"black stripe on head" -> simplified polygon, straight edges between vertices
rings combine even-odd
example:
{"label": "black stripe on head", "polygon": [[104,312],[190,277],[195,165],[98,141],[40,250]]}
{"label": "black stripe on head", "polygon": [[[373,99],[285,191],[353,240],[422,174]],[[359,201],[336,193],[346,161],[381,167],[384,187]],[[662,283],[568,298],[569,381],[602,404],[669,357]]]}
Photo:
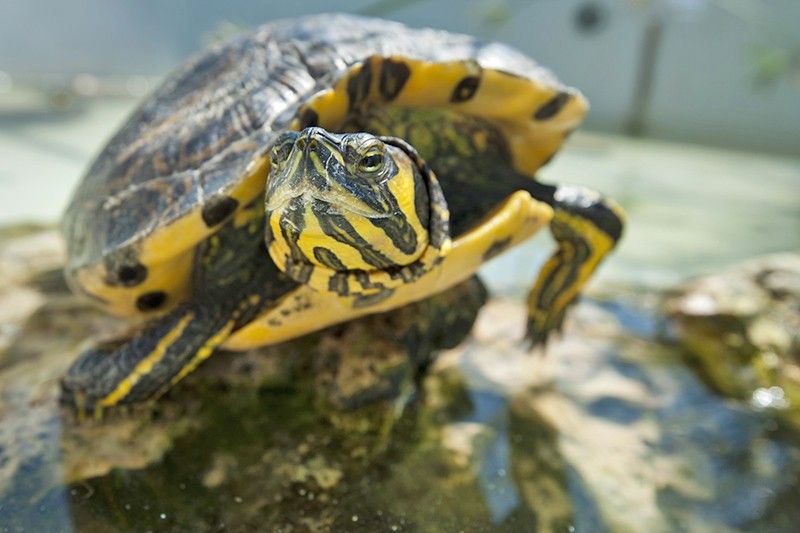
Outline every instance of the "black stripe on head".
{"label": "black stripe on head", "polygon": [[[394,137],[378,137],[383,143],[398,147],[410,157],[420,174],[420,179],[424,182],[427,199],[427,217],[419,216],[422,226],[428,228],[429,238],[429,243],[436,248],[440,248],[449,237],[450,228],[449,224],[448,207],[444,194],[439,183],[431,169],[412,146],[402,139]],[[419,209],[415,192],[415,209]],[[416,187],[416,176],[415,178],[415,189]]]}
{"label": "black stripe on head", "polygon": [[[371,223],[385,232],[395,246],[404,253],[410,255],[416,251],[418,244],[418,237],[406,214],[401,211],[396,198],[387,189],[387,201],[396,214],[390,217],[370,219]],[[427,188],[423,182],[418,168],[419,160],[415,161],[411,158],[414,164],[414,177],[413,181],[414,191],[414,206],[416,215],[422,227],[428,229],[430,210]]]}
{"label": "black stripe on head", "polygon": [[316,246],[313,251],[314,256],[319,263],[332,270],[342,272],[347,270],[346,266],[341,261],[334,252],[327,248]]}
{"label": "black stripe on head", "polygon": [[418,172],[414,172],[414,204],[416,215],[422,227],[426,229],[428,228],[430,219],[430,200],[427,187],[423,180],[421,174]]}
{"label": "black stripe on head", "polygon": [[[345,165],[340,164],[331,154],[328,146],[323,144],[318,150],[320,160],[333,162],[327,166],[328,176],[332,181],[353,196],[357,198],[369,207],[379,213],[391,214],[399,211],[399,207],[394,197],[383,182],[372,178],[364,178],[352,174]],[[388,157],[387,162],[389,166],[384,177],[387,182],[398,173],[398,167],[392,159]],[[325,187],[330,188],[326,181]]]}
{"label": "black stripe on head", "polygon": [[381,65],[381,71],[379,85],[380,93],[384,100],[389,101],[394,100],[401,91],[410,76],[411,71],[405,63],[388,59],[384,59]]}
{"label": "black stripe on head", "polygon": [[408,255],[412,254],[416,251],[418,242],[416,231],[409,223],[405,215],[398,210],[394,215],[388,217],[372,218],[368,219],[370,223],[379,228],[389,237],[393,245],[404,253]]}
{"label": "black stripe on head", "polygon": [[309,280],[314,270],[314,266],[304,261],[295,261],[287,257],[285,263],[286,274],[294,280],[300,283],[307,283]]}
{"label": "black stripe on head", "polygon": [[338,272],[329,277],[328,287],[329,291],[333,292],[342,296],[349,296],[349,286],[348,275],[342,272]]}
{"label": "black stripe on head", "polygon": [[552,118],[560,112],[570,99],[571,95],[565,92],[560,92],[544,104],[535,112],[534,117],[535,120],[547,120]]}
{"label": "black stripe on head", "polygon": [[372,246],[360,235],[344,216],[330,213],[321,202],[315,202],[311,204],[313,212],[316,217],[321,228],[325,234],[337,241],[350,246],[357,250],[361,255],[363,260],[370,265],[380,269],[384,269],[395,264],[383,254]]}
{"label": "black stripe on head", "polygon": [[[385,176],[386,180],[376,180],[372,178],[362,178],[351,175],[343,165],[335,164],[328,167],[329,177],[337,184],[377,212],[391,215],[386,217],[368,218],[369,222],[383,231],[396,247],[404,253],[409,255],[416,251],[418,241],[416,232],[401,209],[396,198],[386,184],[390,179],[397,175],[399,170],[395,162],[390,157],[386,163],[390,165]],[[334,160],[329,152],[328,147],[323,145],[318,151],[321,160]],[[329,188],[327,182],[318,186]]]}
{"label": "black stripe on head", "polygon": [[368,97],[372,81],[372,69],[370,61],[365,61],[358,73],[349,78],[347,84],[347,91],[349,99],[349,106],[351,110]]}
{"label": "black stripe on head", "polygon": [[304,216],[304,206],[300,198],[293,198],[285,210],[281,214],[279,224],[281,233],[291,252],[291,258],[295,261],[307,261],[299,247],[298,242],[303,230],[305,229],[306,224]]}
{"label": "black stripe on head", "polygon": [[480,77],[478,76],[471,75],[462,79],[455,88],[450,98],[450,103],[457,103],[464,102],[474,97],[474,96],[477,91],[480,84]]}

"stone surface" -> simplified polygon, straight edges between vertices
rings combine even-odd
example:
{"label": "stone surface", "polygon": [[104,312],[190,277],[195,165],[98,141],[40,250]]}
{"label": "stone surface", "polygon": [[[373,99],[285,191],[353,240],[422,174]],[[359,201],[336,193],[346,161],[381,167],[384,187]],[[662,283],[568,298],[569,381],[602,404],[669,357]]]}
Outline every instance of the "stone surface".
{"label": "stone surface", "polygon": [[[578,304],[566,323],[564,333],[544,350],[531,354],[521,344],[525,307],[514,299],[493,299],[483,309],[469,339],[456,343],[470,317],[464,294],[453,293],[438,303],[459,312],[443,315],[434,334],[446,349],[436,358],[422,379],[415,379],[421,348],[415,316],[431,310],[423,305],[389,317],[373,317],[275,347],[244,353],[217,354],[153,407],[112,414],[101,421],[79,420],[57,408],[58,378],[81,348],[97,336],[123,331],[126,326],[73,298],[51,273],[52,262],[21,270],[16,282],[3,288],[8,313],[1,314],[9,334],[0,354],[0,531],[77,529],[91,531],[124,530],[273,530],[428,531],[456,530],[541,531],[792,531],[800,517],[796,504],[800,495],[800,436],[769,411],[715,394],[684,362],[680,349],[662,340],[669,328],[657,305],[658,294],[636,294]],[[754,339],[778,346],[787,341],[762,319],[775,311],[774,297],[793,294],[796,282],[781,269],[760,277],[756,287],[769,286],[763,309],[740,297],[729,305],[751,317]],[[722,309],[713,291],[688,306],[706,319]],[[15,310],[13,291],[34,295],[35,303]],[[779,391],[763,386],[759,398],[777,403]],[[734,284],[743,295],[754,285]]]}
{"label": "stone surface", "polygon": [[800,255],[788,253],[768,256],[746,262],[722,273],[701,278],[684,285],[666,304],[666,310],[673,317],[676,332],[681,341],[699,362],[714,387],[726,394],[739,398],[750,399],[756,407],[779,410],[800,425]]}

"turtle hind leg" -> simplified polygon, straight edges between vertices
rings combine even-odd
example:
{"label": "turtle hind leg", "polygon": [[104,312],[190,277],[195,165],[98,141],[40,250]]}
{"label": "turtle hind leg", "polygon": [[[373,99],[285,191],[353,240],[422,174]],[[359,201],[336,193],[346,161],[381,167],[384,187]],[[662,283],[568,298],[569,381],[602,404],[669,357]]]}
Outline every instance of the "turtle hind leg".
{"label": "turtle hind leg", "polygon": [[428,366],[433,362],[437,351],[455,347],[468,336],[481,308],[487,299],[487,291],[476,275],[442,292],[393,310],[359,318],[352,322],[337,327],[338,334],[328,337],[336,342],[324,342],[322,353],[315,360],[315,392],[322,403],[340,410],[349,410],[379,401],[404,402],[415,394]]}
{"label": "turtle hind leg", "polygon": [[422,374],[432,361],[432,355],[439,350],[454,348],[470,334],[479,312],[488,299],[488,291],[478,276],[474,275],[466,280],[446,290],[427,299],[409,305],[408,309],[417,317],[400,333],[401,340]]}
{"label": "turtle hind leg", "polygon": [[619,206],[595,192],[582,187],[566,185],[552,186],[534,182],[529,188],[532,196],[551,205],[554,211],[554,216],[550,224],[551,231],[558,248],[543,266],[527,300],[528,314],[526,338],[534,346],[545,344],[551,332],[560,330],[566,311],[578,298],[583,288],[605,256],[615,247],[622,233],[624,222],[624,214]]}

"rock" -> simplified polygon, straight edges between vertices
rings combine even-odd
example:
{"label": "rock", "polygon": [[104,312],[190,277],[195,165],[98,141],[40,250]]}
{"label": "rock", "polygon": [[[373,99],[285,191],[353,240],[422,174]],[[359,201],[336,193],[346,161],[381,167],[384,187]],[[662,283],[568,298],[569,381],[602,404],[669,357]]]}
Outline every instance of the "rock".
{"label": "rock", "polygon": [[[650,304],[657,296],[650,293],[640,299],[578,303],[560,335],[543,351],[531,353],[520,343],[526,308],[516,300],[491,300],[482,311],[472,336],[460,343],[486,294],[469,286],[394,314],[371,317],[264,350],[216,354],[154,406],[113,413],[102,421],[76,420],[58,408],[58,378],[84,344],[100,335],[124,331],[126,326],[71,296],[46,261],[2,290],[28,292],[36,301],[7,315],[7,347],[0,352],[0,530],[50,531],[72,527],[79,530],[320,530],[417,531],[466,530],[551,531],[677,531],[793,530],[800,519],[796,501],[800,483],[800,436],[775,421],[763,407],[790,401],[782,386],[763,384],[753,391],[753,404],[720,397],[699,380],[673,344],[658,341],[664,320]],[[751,317],[727,339],[732,342],[768,344],[774,350],[787,345],[785,330],[773,327],[774,301],[791,302],[797,285],[781,268],[741,286],[733,304],[717,299],[723,283],[688,305],[699,318],[723,316],[721,324],[735,323],[730,308]],[[429,337],[447,350],[431,361]],[[773,353],[770,368],[785,368],[784,362]],[[433,312],[437,320],[417,321],[417,315]]]}
{"label": "rock", "polygon": [[800,254],[786,254],[768,256],[747,262],[720,274],[707,276],[686,284],[666,304],[667,313],[673,318],[676,332],[680,340],[697,359],[713,386],[725,394],[738,398],[751,399],[755,407],[779,410],[789,419],[800,425]]}

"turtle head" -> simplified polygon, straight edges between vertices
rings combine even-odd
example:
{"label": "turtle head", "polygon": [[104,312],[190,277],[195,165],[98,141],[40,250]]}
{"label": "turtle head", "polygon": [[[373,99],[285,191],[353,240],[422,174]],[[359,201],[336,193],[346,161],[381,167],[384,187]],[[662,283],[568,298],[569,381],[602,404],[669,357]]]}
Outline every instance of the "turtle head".
{"label": "turtle head", "polygon": [[266,186],[267,244],[270,255],[277,266],[296,281],[309,284],[314,288],[346,295],[384,292],[401,283],[408,283],[430,270],[449,247],[447,206],[437,180],[411,146],[399,139],[362,133],[336,134],[315,127],[296,132],[287,132],[278,137],[271,150],[270,171]]}

